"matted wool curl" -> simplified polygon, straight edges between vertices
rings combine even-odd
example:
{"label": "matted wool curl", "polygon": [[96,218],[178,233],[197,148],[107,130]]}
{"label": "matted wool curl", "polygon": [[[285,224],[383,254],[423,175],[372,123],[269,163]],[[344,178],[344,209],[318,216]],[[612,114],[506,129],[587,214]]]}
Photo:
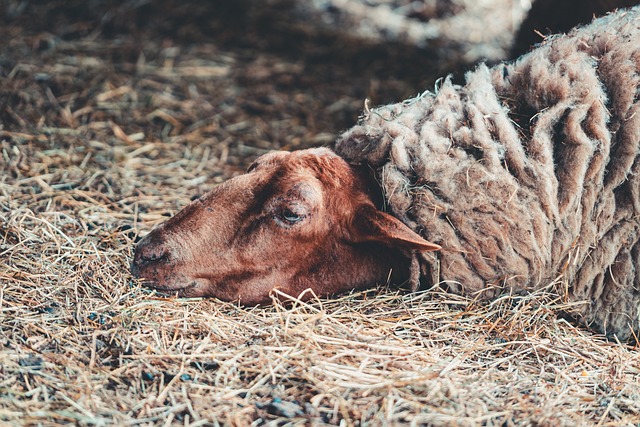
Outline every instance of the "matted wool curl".
{"label": "matted wool curl", "polygon": [[441,253],[416,254],[415,273],[429,284],[442,283],[452,291],[487,298],[506,292],[528,291],[544,286],[562,275],[567,301],[585,302],[577,306],[577,314],[595,329],[624,340],[639,329],[640,305],[640,7],[611,14],[566,35],[551,37],[541,46],[516,60],[489,68],[483,64],[467,75],[463,87],[446,78],[435,93],[426,93],[409,100],[368,111],[358,125],[344,133],[335,145],[335,151],[353,164],[369,164],[383,191],[388,210],[424,237],[443,246]]}

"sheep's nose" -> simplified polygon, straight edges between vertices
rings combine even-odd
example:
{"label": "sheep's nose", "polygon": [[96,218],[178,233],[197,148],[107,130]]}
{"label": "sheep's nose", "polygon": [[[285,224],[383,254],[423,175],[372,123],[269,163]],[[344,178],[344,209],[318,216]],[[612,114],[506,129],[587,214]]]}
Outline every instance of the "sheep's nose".
{"label": "sheep's nose", "polygon": [[164,263],[169,261],[169,251],[165,246],[163,241],[155,237],[154,233],[151,234],[142,239],[137,245],[135,251],[133,260],[131,266],[132,271],[134,275],[138,275],[140,268],[152,264]]}

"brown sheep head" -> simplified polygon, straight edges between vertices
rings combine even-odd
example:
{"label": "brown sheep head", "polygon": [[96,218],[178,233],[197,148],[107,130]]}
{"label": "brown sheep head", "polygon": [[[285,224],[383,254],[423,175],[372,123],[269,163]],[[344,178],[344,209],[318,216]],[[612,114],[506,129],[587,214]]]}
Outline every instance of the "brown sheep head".
{"label": "brown sheep head", "polygon": [[271,302],[271,290],[276,289],[295,297],[310,288],[317,296],[326,296],[349,290],[363,288],[388,281],[401,282],[408,278],[409,266],[408,255],[414,251],[433,251],[441,247],[425,240],[397,219],[376,208],[365,177],[328,149],[309,149],[290,153],[276,152],[262,156],[249,168],[248,173],[229,180],[187,206],[175,216],[159,226],[138,243],[132,264],[133,274],[155,289],[184,296],[209,296],[250,305]]}

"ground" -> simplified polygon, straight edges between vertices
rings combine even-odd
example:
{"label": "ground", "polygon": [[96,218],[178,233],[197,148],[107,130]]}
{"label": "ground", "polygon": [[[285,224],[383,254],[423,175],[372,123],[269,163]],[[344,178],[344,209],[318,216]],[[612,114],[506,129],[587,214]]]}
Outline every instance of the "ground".
{"label": "ground", "polygon": [[276,148],[293,149],[326,144],[355,123],[367,97],[374,105],[403,99],[432,87],[438,77],[454,69],[441,65],[430,52],[403,45],[373,45],[293,25],[282,5],[266,8],[243,2],[165,2],[46,2],[6,1],[1,5],[0,104],[0,423],[11,425],[345,425],[640,425],[640,358],[638,346],[609,342],[557,314],[571,308],[550,294],[506,297],[487,305],[435,291],[409,294],[386,288],[314,302],[249,308],[209,299],[181,299],[155,293],[132,279],[128,267],[136,239],[223,180],[243,171],[257,155]]}

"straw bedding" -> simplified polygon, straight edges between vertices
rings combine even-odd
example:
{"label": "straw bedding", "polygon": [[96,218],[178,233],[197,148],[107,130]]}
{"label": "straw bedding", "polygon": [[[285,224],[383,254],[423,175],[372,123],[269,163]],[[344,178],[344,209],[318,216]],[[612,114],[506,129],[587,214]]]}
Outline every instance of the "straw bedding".
{"label": "straw bedding", "polygon": [[556,37],[516,61],[489,68],[483,65],[466,75],[466,85],[459,86],[446,79],[437,92],[370,111],[359,125],[346,132],[336,144],[336,151],[351,162],[371,164],[383,190],[390,211],[426,238],[445,247],[440,253],[418,255],[420,272],[432,285],[442,282],[452,291],[487,299],[503,292],[529,291],[563,276],[568,301],[586,301],[576,313],[596,330],[625,339],[640,330],[640,221],[640,186],[638,164],[640,149],[640,7],[609,15],[564,36]]}
{"label": "straw bedding", "polygon": [[[389,60],[378,50],[381,63],[365,61],[364,69],[348,70],[341,56],[359,51],[342,42],[333,47],[338,59],[324,68],[314,62],[326,42],[302,41],[307,55],[292,58],[273,48],[247,52],[247,46],[281,42],[276,33],[248,33],[235,19],[239,11],[203,15],[219,29],[219,39],[239,44],[213,43],[204,38],[195,46],[183,41],[197,36],[192,25],[178,26],[170,33],[152,9],[144,9],[145,20],[127,21],[137,10],[109,9],[103,20],[94,20],[95,4],[83,13],[81,3],[68,6],[75,15],[45,9],[61,3],[45,2],[0,26],[3,43],[0,55],[0,424],[5,425],[368,425],[637,425],[640,421],[640,356],[636,347],[608,342],[556,316],[559,309],[571,309],[548,289],[530,297],[504,297],[487,304],[440,292],[401,294],[384,290],[345,296],[337,300],[249,309],[211,300],[174,298],[158,295],[132,281],[128,267],[135,239],[226,177],[232,176],[268,148],[317,145],[330,140],[340,127],[344,128],[369,90],[380,103],[387,97],[403,98],[420,77],[404,76],[405,81],[392,80],[383,88],[369,84]],[[164,4],[163,13],[180,19],[181,5]]]}

